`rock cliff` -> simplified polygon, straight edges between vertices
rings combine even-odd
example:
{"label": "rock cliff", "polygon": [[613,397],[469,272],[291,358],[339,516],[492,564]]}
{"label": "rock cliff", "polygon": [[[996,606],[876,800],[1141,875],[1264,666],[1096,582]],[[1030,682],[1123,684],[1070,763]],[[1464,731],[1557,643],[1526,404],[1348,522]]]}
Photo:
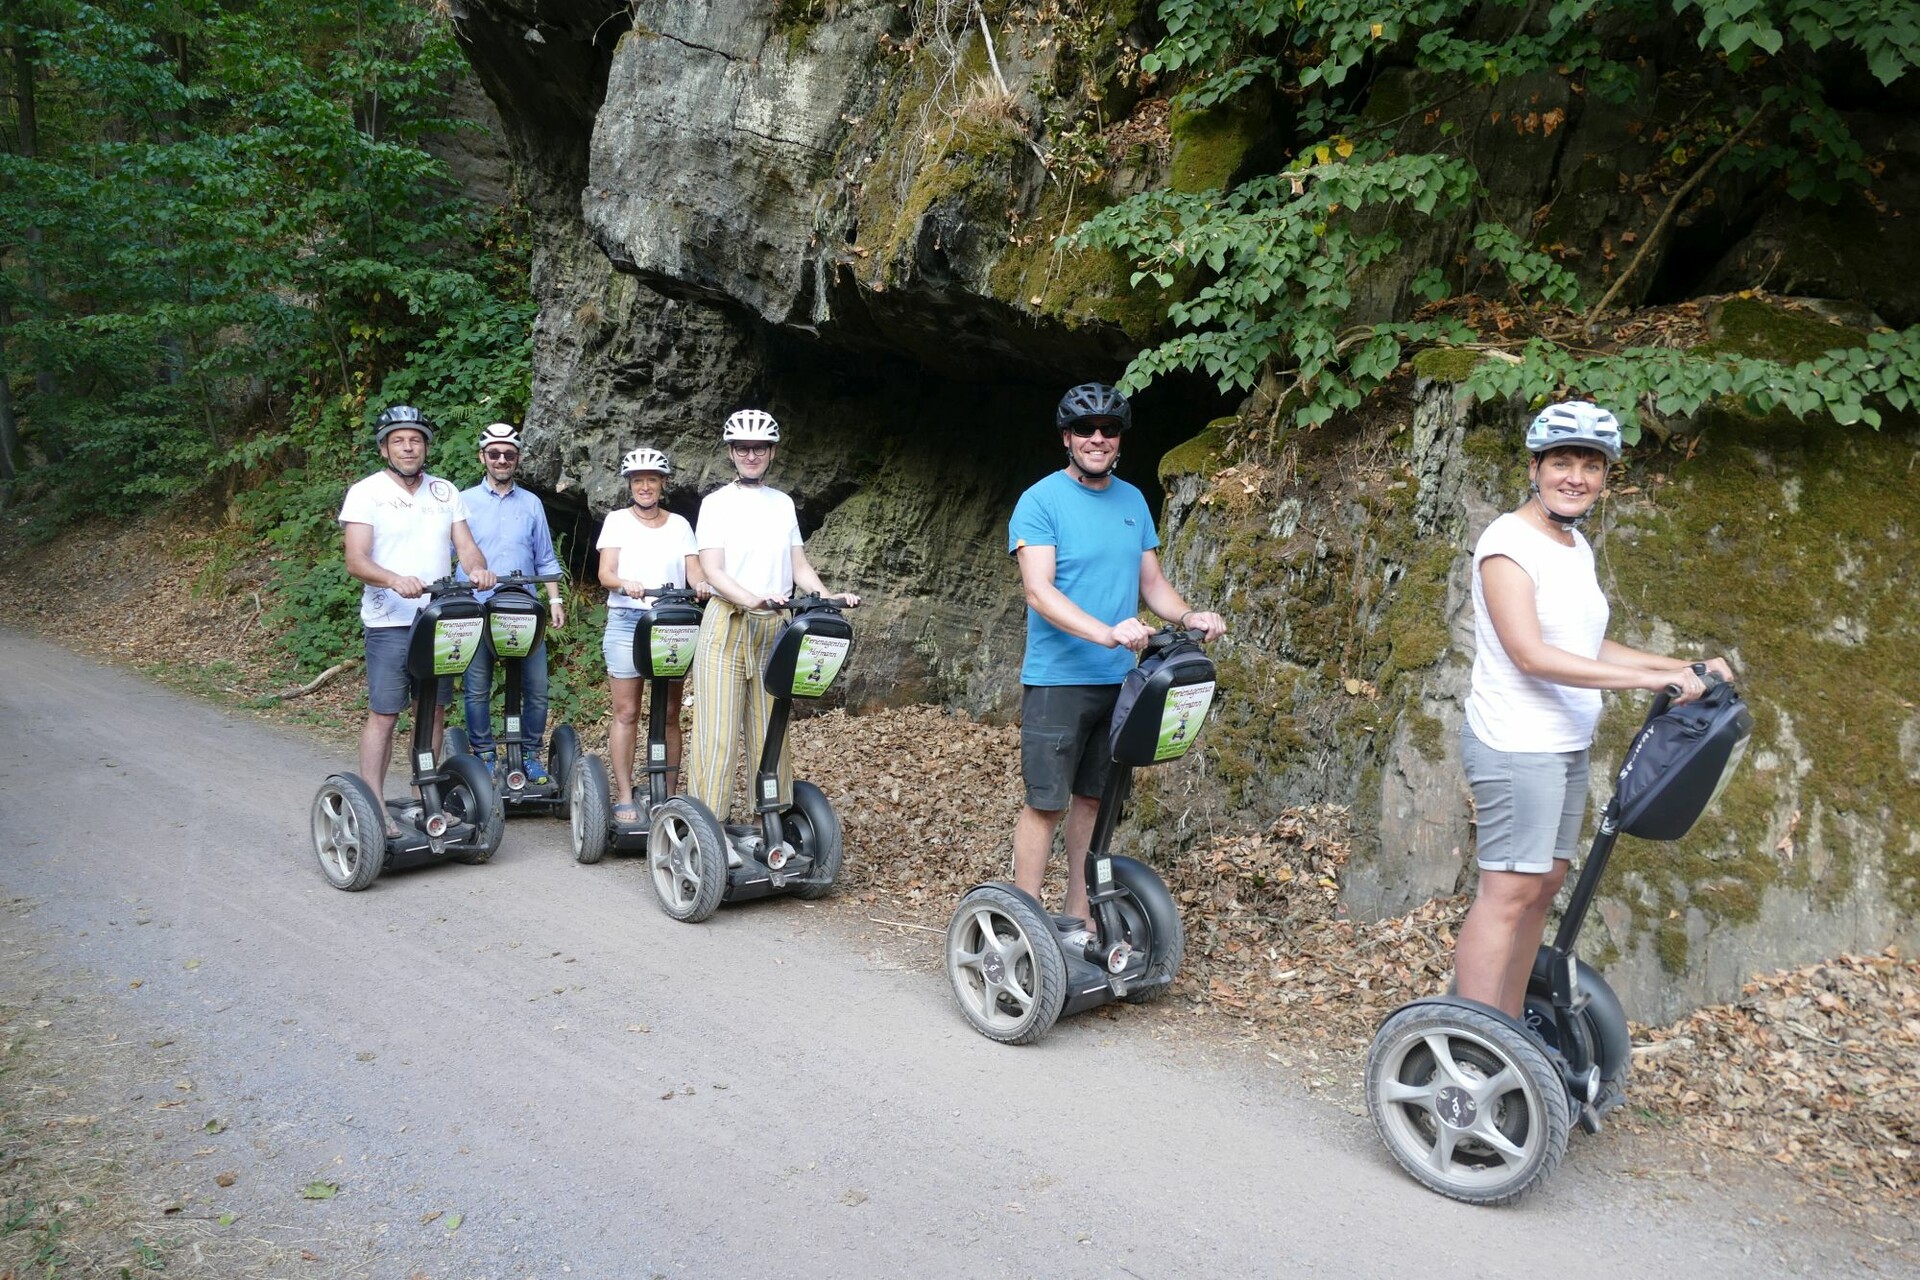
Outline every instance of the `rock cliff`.
{"label": "rock cliff", "polygon": [[[869,594],[853,702],[938,698],[990,715],[1011,711],[1024,619],[1003,530],[1017,492],[1059,461],[1046,423],[1065,384],[1116,374],[1160,325],[1165,300],[1109,254],[1060,252],[1053,241],[1099,208],[1152,185],[1204,191],[1270,161],[1266,103],[1187,116],[1143,95],[1132,69],[1154,37],[1149,6],[1108,1],[975,6],[941,0],[455,0],[451,8],[474,69],[496,107],[535,222],[538,320],[528,437],[530,478],[589,531],[618,496],[617,457],[642,440],[670,450],[681,510],[726,476],[717,423],[742,403],[771,408],[786,433],[773,481],[796,495],[812,558],[829,583]],[[1761,726],[1752,766],[1713,820],[1681,847],[1624,852],[1596,932],[1644,1017],[1731,991],[1752,968],[1920,936],[1920,720],[1913,709],[1916,555],[1912,423],[1873,434],[1706,417],[1638,464],[1599,522],[1619,635],[1656,646],[1724,648],[1749,672]],[[1142,397],[1123,472],[1165,503],[1166,559],[1177,584],[1230,614],[1219,715],[1193,768],[1142,788],[1143,839],[1177,839],[1205,821],[1262,821],[1288,805],[1322,798],[1355,805],[1360,837],[1345,891],[1357,913],[1387,913],[1466,884],[1469,811],[1453,753],[1468,662],[1464,550],[1492,516],[1515,503],[1514,405],[1461,406],[1442,367],[1314,434],[1274,438],[1261,396],[1236,410],[1205,384],[1165,380]],[[1645,202],[1616,179],[1673,108],[1650,93],[1612,112],[1572,99],[1555,76],[1480,90],[1488,207],[1595,251],[1572,264],[1595,279]],[[1758,212],[1734,182],[1632,290],[1652,302],[1763,283],[1775,269],[1904,324],[1920,316],[1909,274],[1868,270],[1836,242],[1858,211]],[[1458,253],[1465,227],[1438,222],[1357,283],[1358,312],[1384,314],[1400,304],[1419,261]],[[1399,115],[1417,87],[1391,70],[1373,82],[1367,110]],[[1876,223],[1860,243],[1902,262],[1913,246]],[[1878,120],[1895,155],[1915,154],[1911,123]],[[1601,746],[1617,752],[1634,704],[1618,701]],[[1920,184],[1910,162],[1886,179],[1901,200]]]}

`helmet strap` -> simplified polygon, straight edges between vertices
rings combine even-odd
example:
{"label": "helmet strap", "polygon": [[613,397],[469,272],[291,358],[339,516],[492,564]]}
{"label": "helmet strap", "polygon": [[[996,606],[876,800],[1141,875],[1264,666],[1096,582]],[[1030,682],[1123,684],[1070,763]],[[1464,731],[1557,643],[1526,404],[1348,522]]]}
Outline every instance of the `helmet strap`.
{"label": "helmet strap", "polygon": [[391,461],[386,461],[386,469],[410,489],[416,487],[424,470],[424,463],[409,472],[404,471],[393,465]]}
{"label": "helmet strap", "polygon": [[1068,471],[1083,483],[1087,481],[1108,481],[1116,474],[1120,454],[1116,448],[1105,471],[1098,473],[1089,472],[1079,463],[1070,446],[1066,449],[1068,456]]}
{"label": "helmet strap", "polygon": [[1529,483],[1535,502],[1545,517],[1554,524],[1568,528],[1576,527],[1592,513],[1593,506],[1577,515],[1568,516],[1555,512],[1546,505],[1537,483]]}

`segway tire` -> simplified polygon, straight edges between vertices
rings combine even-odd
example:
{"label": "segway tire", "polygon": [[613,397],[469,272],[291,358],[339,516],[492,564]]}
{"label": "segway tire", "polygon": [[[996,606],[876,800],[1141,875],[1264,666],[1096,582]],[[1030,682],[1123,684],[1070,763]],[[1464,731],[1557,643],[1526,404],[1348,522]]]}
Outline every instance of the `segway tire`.
{"label": "segway tire", "polygon": [[1403,1008],[1388,1019],[1370,1045],[1365,1068],[1366,1097],[1376,1129],[1395,1160],[1419,1182],[1441,1195],[1471,1204],[1491,1206],[1514,1204],[1551,1177],[1564,1155],[1570,1127],[1570,1105],[1561,1076],[1535,1038],[1495,1014],[1458,1003],[1423,1002]]}
{"label": "segway tire", "polygon": [[1159,876],[1140,860],[1117,855],[1111,859],[1115,879],[1126,895],[1117,900],[1126,931],[1126,940],[1148,952],[1148,966],[1143,976],[1131,985],[1124,1001],[1134,1004],[1148,1004],[1168,996],[1183,961],[1185,941],[1184,926],[1172,896]]}
{"label": "segway tire", "polygon": [[593,865],[601,861],[607,849],[610,814],[610,791],[605,769],[597,756],[589,754],[575,760],[567,794],[567,808],[575,860],[582,865]]}
{"label": "segway tire", "polygon": [[442,769],[451,777],[443,798],[443,805],[449,817],[475,825],[476,835],[472,844],[452,854],[452,861],[479,866],[490,861],[502,843],[505,825],[504,803],[494,786],[491,775],[484,764],[472,754],[450,755],[443,763]]}
{"label": "segway tire", "polygon": [[386,861],[385,806],[357,775],[337,774],[328,776],[316,795],[310,815],[315,848],[322,874],[336,888],[354,893],[368,888],[380,874]]}
{"label": "segway tire", "polygon": [[461,754],[471,754],[470,739],[465,729],[459,726],[450,726],[443,731],[443,755],[448,757]]}
{"label": "segway tire", "polygon": [[555,728],[551,736],[548,755],[548,771],[555,785],[559,800],[559,815],[564,818],[570,817],[572,775],[582,754],[577,733],[571,725],[564,724]]}
{"label": "segway tire", "polygon": [[715,912],[723,898],[728,879],[727,836],[721,824],[704,805],[688,796],[672,797],[650,816],[649,855],[651,878],[662,909],[672,918],[685,922],[703,922]]}
{"label": "segway tire", "polygon": [[818,900],[830,893],[843,866],[843,835],[841,826],[832,805],[818,787],[805,780],[793,783],[793,804],[783,815],[797,852],[813,859],[813,866],[806,881],[792,889],[793,896],[807,900]]}
{"label": "segway tire", "polygon": [[1026,1044],[1041,1038],[1058,1020],[1066,996],[1067,968],[1050,918],[1025,897],[997,884],[986,884],[969,891],[950,921],[946,937],[946,968],[956,1001],[976,1032],[1003,1044]]}

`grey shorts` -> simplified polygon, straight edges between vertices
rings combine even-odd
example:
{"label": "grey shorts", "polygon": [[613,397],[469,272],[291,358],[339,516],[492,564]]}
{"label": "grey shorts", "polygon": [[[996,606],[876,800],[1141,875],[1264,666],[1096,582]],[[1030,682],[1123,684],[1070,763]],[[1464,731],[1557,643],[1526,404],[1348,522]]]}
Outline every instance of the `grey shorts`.
{"label": "grey shorts", "polygon": [[1103,791],[1112,761],[1109,740],[1111,716],[1121,685],[1024,686],[1021,719],[1021,760],[1026,804],[1036,810],[1057,811],[1068,809],[1072,794],[1097,798]]}
{"label": "grey shorts", "polygon": [[1544,874],[1551,871],[1554,860],[1574,861],[1587,801],[1590,751],[1543,753],[1503,752],[1487,746],[1463,723],[1461,734],[1462,763],[1476,803],[1477,863],[1481,870]]}
{"label": "grey shorts", "polygon": [[[411,628],[406,626],[370,627],[364,629],[366,674],[369,710],[377,714],[396,715],[410,706],[413,695],[413,683],[406,671],[407,646]],[[441,705],[450,705],[453,695],[453,678],[445,676],[438,681],[436,701]]]}

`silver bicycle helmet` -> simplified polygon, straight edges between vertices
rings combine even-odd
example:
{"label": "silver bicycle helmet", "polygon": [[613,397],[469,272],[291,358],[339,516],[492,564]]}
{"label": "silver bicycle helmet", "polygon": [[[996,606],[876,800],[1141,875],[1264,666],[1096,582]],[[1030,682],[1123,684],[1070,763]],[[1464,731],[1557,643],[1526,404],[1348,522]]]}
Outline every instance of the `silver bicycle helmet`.
{"label": "silver bicycle helmet", "polygon": [[1549,405],[1534,418],[1526,433],[1526,447],[1535,454],[1562,447],[1586,447],[1602,453],[1610,463],[1621,459],[1623,445],[1620,424],[1611,412],[1590,402],[1569,401]]}
{"label": "silver bicycle helmet", "polygon": [[419,430],[430,444],[434,437],[434,428],[418,409],[408,405],[402,404],[390,407],[381,413],[376,422],[374,441],[377,448],[393,431],[403,428]]}

